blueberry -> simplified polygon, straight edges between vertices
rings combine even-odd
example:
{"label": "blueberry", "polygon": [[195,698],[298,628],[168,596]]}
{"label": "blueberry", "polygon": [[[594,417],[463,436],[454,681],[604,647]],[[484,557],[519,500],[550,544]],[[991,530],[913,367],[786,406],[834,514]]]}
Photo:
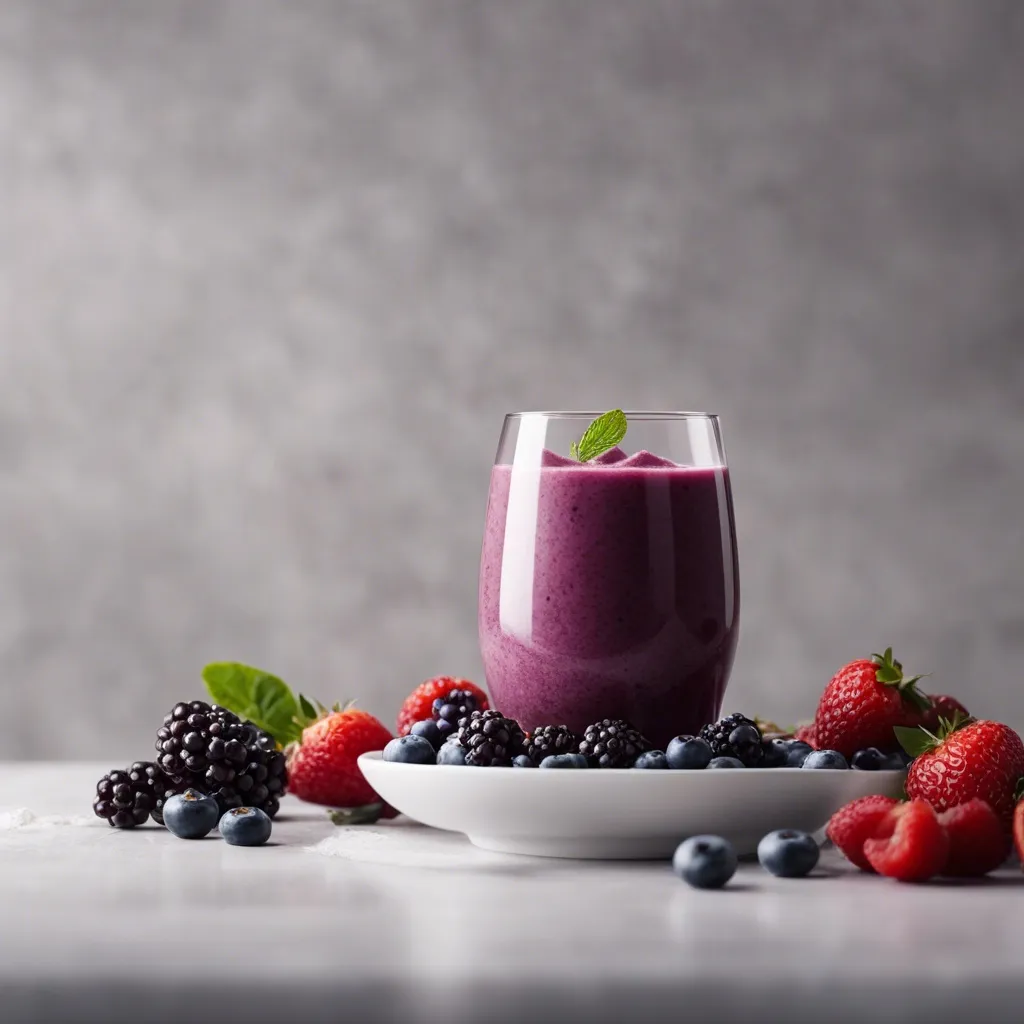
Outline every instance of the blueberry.
{"label": "blueberry", "polygon": [[875,747],[870,747],[855,752],[851,760],[850,764],[853,769],[868,771],[876,771],[881,769],[887,760],[885,755]]}
{"label": "blueberry", "polygon": [[229,845],[244,846],[257,846],[266,843],[271,834],[272,826],[270,818],[261,809],[244,806],[227,811],[220,820],[219,829],[222,837]]}
{"label": "blueberry", "polygon": [[199,839],[209,834],[216,826],[219,815],[219,810],[216,800],[194,789],[187,789],[184,793],[170,797],[164,805],[162,812],[165,826],[175,836],[186,839]]}
{"label": "blueberry", "polygon": [[465,759],[465,748],[459,743],[449,741],[444,743],[439,750],[436,756],[436,763],[440,765],[449,765],[464,766],[466,762]]}
{"label": "blueberry", "polygon": [[436,760],[436,753],[430,742],[421,736],[411,733],[391,740],[385,747],[383,753],[383,761],[415,764],[434,764]]}
{"label": "blueberry", "polygon": [[534,768],[535,766],[533,762],[529,756],[525,754],[520,754],[513,758],[512,763],[512,767],[529,768]]}
{"label": "blueberry", "polygon": [[708,764],[708,768],[713,769],[741,769],[745,768],[744,763],[735,757],[721,756],[712,759]]}
{"label": "blueberry", "polygon": [[737,726],[729,733],[728,743],[735,750],[738,757],[741,761],[750,762],[756,757],[755,751],[761,746],[762,740],[761,734],[754,724],[744,723]]}
{"label": "blueberry", "polygon": [[697,888],[720,888],[732,877],[736,870],[738,861],[735,849],[726,839],[712,835],[699,835],[687,839],[678,846],[673,857],[673,871],[690,885]]}
{"label": "blueberry", "polygon": [[836,750],[814,750],[806,756],[801,767],[805,769],[839,769],[844,770],[849,767],[845,757]]}
{"label": "blueberry", "polygon": [[806,876],[817,864],[819,857],[819,849],[813,838],[805,832],[794,830],[780,830],[768,834],[762,838],[758,845],[757,852],[758,859],[764,869],[779,877],[794,878]]}
{"label": "blueberry", "polygon": [[881,764],[878,770],[905,770],[913,759],[903,752],[895,752],[884,756]]}
{"label": "blueberry", "polygon": [[772,739],[762,742],[763,754],[761,766],[767,768],[773,768],[787,766],[789,748],[785,740],[777,739]]}
{"label": "blueberry", "polygon": [[438,719],[435,724],[437,728],[439,737],[438,750],[444,742],[458,731],[458,723],[443,719]]}
{"label": "blueberry", "polygon": [[664,752],[657,750],[653,750],[642,753],[638,756],[633,765],[634,768],[639,769],[667,770],[670,766]]}
{"label": "blueberry", "polygon": [[702,738],[689,735],[680,735],[670,741],[665,752],[668,763],[670,768],[682,770],[691,769],[703,769],[707,767],[713,755],[710,745]]}
{"label": "blueberry", "polygon": [[443,741],[441,733],[437,722],[431,719],[416,722],[410,729],[410,734],[415,735],[427,740],[435,752],[439,749]]}
{"label": "blueberry", "polygon": [[539,767],[542,769],[585,769],[589,767],[587,759],[583,754],[566,754],[550,755],[544,758],[540,763]]}
{"label": "blueberry", "polygon": [[794,740],[788,742],[788,751],[786,767],[795,768],[802,767],[805,759],[814,750],[806,741]]}

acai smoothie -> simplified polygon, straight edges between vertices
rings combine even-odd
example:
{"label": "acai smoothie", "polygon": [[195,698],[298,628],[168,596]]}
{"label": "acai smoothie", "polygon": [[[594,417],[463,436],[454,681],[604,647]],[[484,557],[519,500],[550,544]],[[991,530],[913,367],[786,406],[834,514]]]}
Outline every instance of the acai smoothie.
{"label": "acai smoothie", "polygon": [[579,462],[545,449],[537,465],[497,464],[492,470],[480,574],[479,632],[486,677],[496,706],[528,730],[540,724],[565,724],[577,731],[602,718],[627,718],[658,746],[679,733],[694,732],[718,716],[738,639],[739,584],[729,476],[725,466],[683,466],[643,450],[631,455],[616,447],[589,462]]}

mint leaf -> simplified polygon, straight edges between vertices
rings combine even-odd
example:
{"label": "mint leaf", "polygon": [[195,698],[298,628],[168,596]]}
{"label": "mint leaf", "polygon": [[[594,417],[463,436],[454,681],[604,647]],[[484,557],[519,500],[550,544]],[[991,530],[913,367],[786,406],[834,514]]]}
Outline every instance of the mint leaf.
{"label": "mint leaf", "polygon": [[591,423],[578,442],[572,442],[570,450],[572,456],[582,463],[589,461],[618,445],[625,436],[627,429],[627,421],[624,412],[618,408],[605,413],[598,417]]}
{"label": "mint leaf", "polygon": [[299,713],[299,704],[289,688],[282,680],[260,669],[235,662],[220,662],[207,665],[201,672],[212,700],[269,733],[282,746],[300,739],[302,730],[296,720]]}

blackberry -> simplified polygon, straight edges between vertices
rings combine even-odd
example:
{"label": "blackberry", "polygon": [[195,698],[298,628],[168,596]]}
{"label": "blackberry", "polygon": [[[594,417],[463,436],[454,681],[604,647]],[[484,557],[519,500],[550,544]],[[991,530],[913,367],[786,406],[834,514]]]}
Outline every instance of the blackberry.
{"label": "blackberry", "polygon": [[457,730],[461,719],[466,718],[474,712],[480,710],[479,699],[471,691],[459,689],[453,689],[445,695],[434,700],[432,706],[432,717],[436,721],[441,744]]}
{"label": "blackberry", "polygon": [[736,758],[746,767],[755,767],[761,764],[763,756],[762,738],[760,730],[754,721],[739,713],[735,713],[703,727],[700,732],[700,737],[710,745],[714,757],[729,757]]}
{"label": "blackberry", "polygon": [[167,799],[174,795],[182,793],[187,787],[181,780],[168,776],[159,765],[152,762],[138,761],[132,764],[128,772],[133,781],[139,783],[145,782],[151,789],[154,797],[154,804],[150,813],[153,820],[159,825],[163,825],[162,810]]}
{"label": "blackberry", "polygon": [[566,753],[574,753],[578,751],[579,737],[565,725],[550,725],[538,727],[531,732],[525,742],[524,751],[534,765],[538,766],[544,757]]}
{"label": "blackberry", "polygon": [[159,764],[165,774],[186,788],[194,788],[215,798],[222,814],[243,804],[261,809],[269,816],[276,814],[287,782],[285,755],[277,750],[273,737],[224,708],[201,701],[179,702],[164,719],[164,725],[157,731],[156,748],[160,753]]}
{"label": "blackberry", "polygon": [[652,749],[652,744],[636,729],[625,720],[613,720],[605,719],[587,727],[578,746],[578,752],[586,756],[591,765],[600,768],[622,768],[631,767],[638,755]]}
{"label": "blackberry", "polygon": [[524,734],[517,722],[504,716],[497,710],[474,711],[458,722],[457,742],[465,751],[465,765],[491,767],[512,766],[512,758],[522,753],[525,740]]}
{"label": "blackberry", "polygon": [[135,762],[127,771],[113,770],[102,777],[97,784],[93,808],[96,815],[106,820],[112,828],[130,829],[145,823],[156,806],[162,772],[158,767],[150,762]]}

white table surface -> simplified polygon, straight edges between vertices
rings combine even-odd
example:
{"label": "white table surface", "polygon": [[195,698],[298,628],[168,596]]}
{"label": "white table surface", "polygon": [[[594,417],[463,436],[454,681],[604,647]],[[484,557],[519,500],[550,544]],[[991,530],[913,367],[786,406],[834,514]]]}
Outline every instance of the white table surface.
{"label": "white table surface", "polygon": [[[725,891],[700,893],[677,881],[667,864],[560,861],[484,853],[462,838],[402,821],[339,830],[319,808],[286,799],[269,847],[241,850],[214,839],[185,842],[154,826],[121,833],[98,821],[0,829],[0,1020],[210,1021],[612,1021],[698,1019],[709,1022],[1023,1020],[1024,1008],[1024,877],[1014,865],[982,883],[908,886],[854,872],[833,852],[827,852],[817,877],[798,881],[773,879],[754,864],[745,864]],[[12,823],[4,812],[26,807],[36,815],[89,815],[91,795],[103,765],[0,764],[0,822]],[[307,848],[333,836],[344,855],[328,858]]]}

